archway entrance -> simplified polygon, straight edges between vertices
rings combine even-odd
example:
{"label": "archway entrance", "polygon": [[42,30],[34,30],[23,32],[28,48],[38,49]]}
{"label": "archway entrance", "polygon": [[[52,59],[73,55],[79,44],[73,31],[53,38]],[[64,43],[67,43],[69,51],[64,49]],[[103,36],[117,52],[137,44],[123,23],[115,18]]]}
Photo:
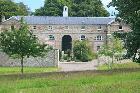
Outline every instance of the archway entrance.
{"label": "archway entrance", "polygon": [[70,35],[64,35],[62,38],[62,51],[66,52],[68,50],[72,50],[72,39]]}

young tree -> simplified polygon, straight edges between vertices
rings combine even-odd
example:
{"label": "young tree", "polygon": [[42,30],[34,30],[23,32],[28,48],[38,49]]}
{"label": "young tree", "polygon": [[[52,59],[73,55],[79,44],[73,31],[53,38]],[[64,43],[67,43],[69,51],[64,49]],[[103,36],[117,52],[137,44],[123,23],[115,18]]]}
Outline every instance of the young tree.
{"label": "young tree", "polygon": [[23,75],[23,66],[24,58],[27,57],[33,56],[34,57],[41,56],[45,55],[48,50],[48,49],[45,44],[40,44],[37,37],[31,33],[28,29],[28,27],[23,21],[23,17],[21,20],[21,24],[19,29],[17,30],[18,29],[14,29],[11,31],[5,31],[0,34],[0,47],[2,50],[2,52],[4,52],[10,56],[11,57],[15,57],[21,59],[21,72]]}
{"label": "young tree", "polygon": [[79,60],[84,62],[89,61],[90,61],[94,58],[94,54],[92,50],[88,41],[86,40],[84,40],[80,41],[78,40],[74,42],[73,53],[74,53],[74,57]]}
{"label": "young tree", "polygon": [[112,37],[110,43],[106,45],[103,45],[101,49],[99,50],[99,54],[102,55],[109,57],[113,58],[112,59],[112,60],[111,64],[108,59],[108,62],[109,68],[113,69],[112,68],[112,64],[114,63],[114,56],[118,55],[119,54],[123,54],[124,50],[124,47],[122,41],[118,38]]}

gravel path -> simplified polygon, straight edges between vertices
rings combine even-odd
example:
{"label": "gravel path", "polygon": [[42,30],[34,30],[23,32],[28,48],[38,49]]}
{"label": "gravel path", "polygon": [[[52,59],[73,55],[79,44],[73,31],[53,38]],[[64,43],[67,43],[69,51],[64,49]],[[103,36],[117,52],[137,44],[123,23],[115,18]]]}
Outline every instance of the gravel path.
{"label": "gravel path", "polygon": [[60,62],[59,65],[60,69],[61,67],[61,71],[78,71],[91,70],[96,70],[97,68],[97,62],[95,61],[93,62]]}
{"label": "gravel path", "polygon": [[[59,64],[59,68],[61,68],[61,71],[79,71],[92,70],[97,70],[98,65],[98,61],[96,60],[94,60],[90,62],[60,62]],[[114,63],[120,64],[121,63],[123,64],[124,63],[130,62],[130,60],[122,60],[120,63],[120,61]],[[102,59],[100,59],[100,65],[107,63],[108,62],[105,62],[104,58]]]}

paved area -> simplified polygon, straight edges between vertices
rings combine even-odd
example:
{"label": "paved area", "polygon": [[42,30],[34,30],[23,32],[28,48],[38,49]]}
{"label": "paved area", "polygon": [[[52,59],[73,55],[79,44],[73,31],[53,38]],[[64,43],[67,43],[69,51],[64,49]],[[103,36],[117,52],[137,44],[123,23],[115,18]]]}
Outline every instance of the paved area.
{"label": "paved area", "polygon": [[[78,71],[91,70],[97,70],[98,64],[98,60],[94,60],[90,62],[60,62],[59,64],[59,68],[61,68],[61,71]],[[123,63],[121,64],[125,63],[130,62],[130,60],[121,60],[123,61],[114,62],[118,64]],[[100,65],[107,63],[103,57],[103,59],[101,58],[99,62],[100,62]],[[111,63],[111,60],[110,61]]]}
{"label": "paved area", "polygon": [[61,71],[78,71],[91,70],[96,70],[97,68],[97,62],[95,61],[93,62],[60,62],[59,65],[60,69],[61,67]]}

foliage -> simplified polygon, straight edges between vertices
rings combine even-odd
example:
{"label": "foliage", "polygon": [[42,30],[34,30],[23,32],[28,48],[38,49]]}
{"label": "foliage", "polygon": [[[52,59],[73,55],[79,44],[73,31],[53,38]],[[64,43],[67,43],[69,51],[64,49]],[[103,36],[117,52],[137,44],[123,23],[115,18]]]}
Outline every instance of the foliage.
{"label": "foliage", "polygon": [[21,24],[19,29],[17,30],[18,29],[14,29],[11,31],[5,31],[0,34],[0,47],[2,50],[4,52],[10,56],[12,57],[16,57],[20,59],[21,59],[21,71],[23,74],[23,59],[26,57],[34,56],[33,57],[41,56],[45,55],[45,54],[48,50],[47,48],[46,50],[46,45],[42,44],[42,45],[39,43],[38,38],[34,35],[28,30],[28,26],[23,22],[23,17],[21,20]]}
{"label": "foliage", "polygon": [[[100,49],[98,54],[101,55],[108,56],[106,57],[111,57],[112,59],[112,63],[114,63],[114,57],[117,56],[115,57],[119,57],[123,56],[124,48],[124,47],[121,40],[118,38],[112,37],[110,42],[106,45],[106,44],[103,45],[101,49]],[[112,68],[112,65],[109,61],[108,64],[109,68]]]}
{"label": "foliage", "polygon": [[12,16],[21,15],[28,15],[29,9],[28,7],[21,2],[20,3],[16,3],[11,0],[0,0],[0,23],[2,18],[4,15],[7,19],[8,18]]}
{"label": "foliage", "polygon": [[74,53],[74,57],[79,60],[84,62],[89,61],[90,61],[94,58],[94,54],[88,41],[86,40],[84,40],[80,41],[78,40],[74,42],[73,53]]}
{"label": "foliage", "polygon": [[[140,63],[140,56],[139,57],[137,60],[136,58],[136,54],[138,49],[140,49],[140,8],[139,4],[140,6],[140,1],[138,0],[132,0],[134,1],[130,0],[112,0],[112,2],[108,5],[110,6],[112,5],[118,7],[116,8],[119,12],[118,16],[120,17],[125,21],[131,25],[132,32],[128,33],[128,34],[125,39],[126,39],[125,46],[127,49],[128,57],[132,57],[134,61],[138,62],[139,63]],[[139,54],[140,55],[140,52]]]}
{"label": "foliage", "polygon": [[72,16],[86,17],[101,16],[109,16],[109,14],[105,8],[103,6],[102,2],[99,0],[77,0],[79,1],[75,0],[45,0],[45,2],[44,6],[39,9],[38,8],[35,12],[35,15],[46,16],[62,16],[63,9],[63,5],[64,7],[65,5],[69,7],[69,15]]}

